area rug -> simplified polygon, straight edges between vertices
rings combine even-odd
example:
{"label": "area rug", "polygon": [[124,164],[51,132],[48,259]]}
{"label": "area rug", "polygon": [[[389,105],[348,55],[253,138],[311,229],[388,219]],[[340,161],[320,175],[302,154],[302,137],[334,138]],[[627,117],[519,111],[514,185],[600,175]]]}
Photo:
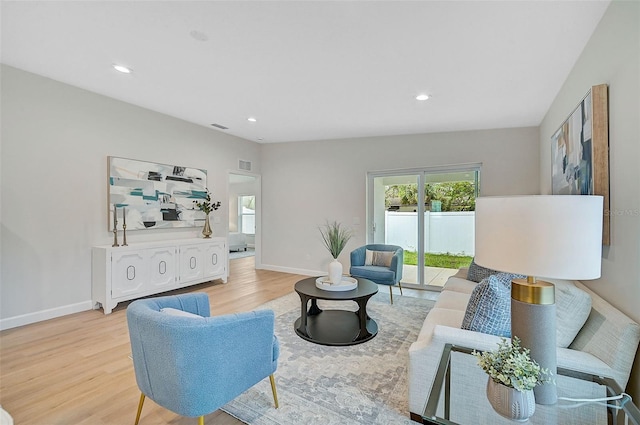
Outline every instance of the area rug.
{"label": "area rug", "polygon": [[237,251],[230,251],[229,254],[229,260],[231,260],[248,257],[255,256],[255,250],[252,248],[247,248],[247,250]]}
{"label": "area rug", "polygon": [[[415,424],[408,418],[408,348],[415,341],[427,313],[433,307],[434,301],[394,295],[394,304],[390,306],[388,291],[383,291],[371,298],[366,311],[378,324],[379,332],[371,341],[348,347],[332,347],[315,344],[304,340],[295,334],[294,323],[300,314],[300,299],[295,292],[268,303],[259,308],[274,309],[276,316],[275,332],[279,339],[281,348],[278,368],[275,374],[280,408],[274,409],[269,379],[264,380],[222,408],[226,412],[244,422],[253,425],[293,425],[406,424]],[[336,308],[336,303],[319,301],[318,305],[324,309]],[[345,305],[354,311],[358,308],[354,302],[343,302],[340,308],[346,309]]]}

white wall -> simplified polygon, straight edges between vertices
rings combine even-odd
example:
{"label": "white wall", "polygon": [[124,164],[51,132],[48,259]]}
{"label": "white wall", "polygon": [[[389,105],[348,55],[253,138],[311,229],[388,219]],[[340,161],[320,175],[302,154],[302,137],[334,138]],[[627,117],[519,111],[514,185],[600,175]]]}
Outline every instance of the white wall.
{"label": "white wall", "polygon": [[[251,142],[70,86],[7,66],[2,66],[2,118],[1,201],[2,261],[0,297],[0,326],[4,328],[91,308],[91,245],[112,244],[112,235],[106,228],[107,155],[208,169],[208,184],[215,200],[227,200],[227,171],[237,169],[238,157],[252,161],[258,173],[260,145]],[[201,230],[195,228],[188,230],[178,229],[128,232],[128,242],[198,236]],[[214,235],[226,235],[228,206],[224,201],[222,208],[212,213],[221,223],[212,223]]]}
{"label": "white wall", "polygon": [[539,190],[539,136],[537,128],[506,129],[337,140],[312,142],[270,144],[262,145],[263,223],[262,266],[271,269],[312,274],[325,271],[331,258],[322,244],[317,227],[327,220],[336,220],[356,230],[357,234],[348,244],[339,259],[348,267],[350,251],[365,243],[366,202],[366,172],[373,171],[414,168],[455,164],[482,163],[481,180],[481,195],[537,194]]}
{"label": "white wall", "polygon": [[[541,193],[551,193],[551,136],[583,97],[591,86],[603,83],[609,84],[609,117],[611,245],[603,249],[602,277],[597,280],[585,282],[588,287],[640,323],[640,237],[640,179],[637,174],[640,161],[640,2],[613,1],[604,16],[540,125]],[[629,387],[635,393],[636,401],[640,394],[640,362],[637,356]]]}

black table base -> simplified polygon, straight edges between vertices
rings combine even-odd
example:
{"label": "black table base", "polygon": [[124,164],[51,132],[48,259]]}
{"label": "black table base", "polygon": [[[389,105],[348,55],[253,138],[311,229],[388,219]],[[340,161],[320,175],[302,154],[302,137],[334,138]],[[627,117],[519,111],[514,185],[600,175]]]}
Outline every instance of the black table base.
{"label": "black table base", "polygon": [[[377,285],[365,279],[358,279],[360,285],[356,290],[341,292],[328,292],[315,288],[315,278],[302,280],[296,284],[296,289],[301,299],[301,316],[295,321],[294,328],[297,335],[306,340],[318,344],[332,346],[346,346],[358,344],[368,341],[375,337],[378,331],[378,324],[366,313],[366,305],[370,297],[377,293]],[[338,301],[355,301],[358,305],[358,312],[344,310],[334,309],[321,310],[317,304],[317,299],[322,299]]]}
{"label": "black table base", "polygon": [[300,330],[301,317],[297,319],[294,326],[297,334],[302,338],[308,341],[323,345],[334,346],[347,346],[362,343],[370,340],[376,336],[378,331],[377,323],[372,319],[367,319],[365,332],[361,332],[358,315],[353,312],[341,310],[327,310],[316,316],[308,316],[307,323],[306,332]]}

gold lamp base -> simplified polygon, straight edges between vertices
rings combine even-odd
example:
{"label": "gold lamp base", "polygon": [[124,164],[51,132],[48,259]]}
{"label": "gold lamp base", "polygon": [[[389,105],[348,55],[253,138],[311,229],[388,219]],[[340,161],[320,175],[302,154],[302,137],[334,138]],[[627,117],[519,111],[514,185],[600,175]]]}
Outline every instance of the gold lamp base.
{"label": "gold lamp base", "polygon": [[530,276],[526,279],[516,279],[512,280],[511,293],[511,298],[526,303],[531,304],[546,305],[555,304],[555,288],[553,284],[545,281],[537,281],[535,277]]}

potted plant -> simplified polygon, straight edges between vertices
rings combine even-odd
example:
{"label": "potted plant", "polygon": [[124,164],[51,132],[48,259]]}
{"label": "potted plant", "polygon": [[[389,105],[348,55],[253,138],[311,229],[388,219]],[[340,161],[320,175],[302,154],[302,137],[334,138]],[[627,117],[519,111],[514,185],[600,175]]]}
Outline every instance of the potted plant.
{"label": "potted plant", "polygon": [[502,338],[497,350],[493,351],[478,352],[474,350],[472,354],[477,358],[478,364],[489,376],[487,384],[487,397],[493,408],[501,415],[514,420],[525,421],[535,413],[535,399],[533,391],[534,387],[551,381],[551,373],[547,370],[542,368],[531,358],[529,349],[521,347],[519,338],[515,335],[510,342]]}
{"label": "potted plant", "polygon": [[203,201],[199,201],[195,200],[193,202],[197,208],[206,214],[204,227],[202,233],[205,238],[209,238],[212,233],[210,226],[209,219],[209,215],[213,210],[217,210],[221,205],[221,201],[212,202],[210,193],[208,189],[206,189],[206,196]]}
{"label": "potted plant", "polygon": [[342,264],[337,259],[349,240],[353,236],[353,232],[351,230],[343,228],[336,220],[332,222],[328,222],[323,226],[319,228],[325,246],[329,251],[333,258],[333,260],[329,265],[329,279],[332,284],[337,284],[341,282],[342,276]]}

